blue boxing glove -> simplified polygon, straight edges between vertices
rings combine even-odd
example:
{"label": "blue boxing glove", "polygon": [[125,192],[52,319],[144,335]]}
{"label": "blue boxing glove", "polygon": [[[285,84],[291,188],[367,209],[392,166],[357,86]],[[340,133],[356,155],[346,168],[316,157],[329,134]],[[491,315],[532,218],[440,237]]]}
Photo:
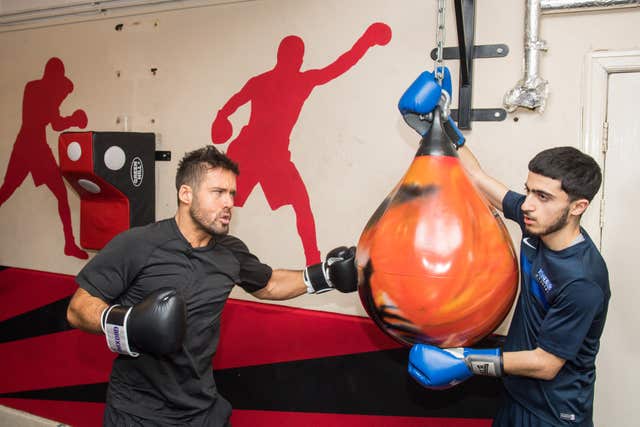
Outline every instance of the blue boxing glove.
{"label": "blue boxing glove", "polygon": [[436,107],[440,100],[442,88],[438,83],[433,72],[423,71],[418,77],[409,87],[404,93],[400,99],[398,105],[398,109],[403,116],[410,113],[421,115],[426,115],[432,112]]}
{"label": "blue boxing glove", "polygon": [[452,387],[466,380],[473,375],[479,375],[499,377],[503,375],[502,354],[500,348],[486,349],[458,348],[450,348],[444,349],[424,344],[415,344],[410,351],[408,370],[410,375],[423,386],[432,389],[444,389]]}
{"label": "blue boxing glove", "polygon": [[[444,130],[451,141],[458,148],[464,144],[465,139],[453,120],[448,115],[448,103],[451,98],[452,92],[451,77],[449,69],[443,66],[443,72],[442,87],[438,82],[435,74],[428,71],[421,73],[416,80],[412,83],[399,100],[398,107],[406,123],[423,137],[428,133],[431,128],[433,121],[432,113],[440,105],[442,110],[443,108],[447,110],[446,119],[443,123]],[[446,92],[446,109],[443,105],[443,92]]]}
{"label": "blue boxing glove", "polygon": [[443,67],[443,74],[442,87],[438,82],[435,74],[429,71],[425,71],[419,75],[417,79],[409,86],[400,99],[398,104],[399,112],[403,115],[411,113],[419,115],[426,115],[432,112],[436,107],[440,101],[442,89],[447,92],[450,97],[452,93],[451,76],[448,67]]}
{"label": "blue boxing glove", "polygon": [[443,71],[443,75],[442,86],[438,82],[435,74],[429,71],[425,71],[419,75],[417,79],[410,85],[402,96],[398,104],[398,107],[402,115],[409,112],[420,114],[427,114],[435,109],[440,99],[441,90],[445,90],[450,96],[452,92],[451,74],[447,67],[442,67]]}
{"label": "blue boxing glove", "polygon": [[428,133],[431,128],[433,121],[432,114],[441,101],[443,89],[450,95],[451,93],[451,77],[448,68],[443,67],[443,77],[442,86],[440,86],[434,73],[427,71],[422,72],[418,77],[408,88],[401,97],[398,104],[398,108],[406,123],[423,137]]}

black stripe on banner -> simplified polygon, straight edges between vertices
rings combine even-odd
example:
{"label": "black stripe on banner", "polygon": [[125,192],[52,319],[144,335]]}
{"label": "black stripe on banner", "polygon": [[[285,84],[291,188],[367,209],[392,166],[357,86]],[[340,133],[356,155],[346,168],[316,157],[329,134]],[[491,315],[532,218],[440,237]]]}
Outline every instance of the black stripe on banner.
{"label": "black stripe on banner", "polygon": [[62,299],[30,311],[21,314],[8,319],[0,323],[0,343],[29,338],[68,330],[72,329],[66,319],[66,311],[71,297],[67,297]]}
{"label": "black stripe on banner", "polygon": [[[220,393],[228,399],[236,409],[371,415],[449,418],[493,418],[497,411],[502,388],[500,379],[475,377],[451,389],[438,391],[425,389],[419,385],[408,375],[406,368],[408,349],[400,349],[354,354],[349,355],[213,371]],[[1,394],[1,398],[14,398],[105,403],[107,383],[99,383],[47,389]]]}
{"label": "black stripe on banner", "polygon": [[72,386],[54,388],[26,391],[0,394],[0,398],[18,398],[25,399],[48,400],[64,401],[87,402],[104,403],[106,400],[106,394],[108,383],[97,383],[93,384],[88,384]]}
{"label": "black stripe on banner", "polygon": [[476,418],[493,418],[498,409],[502,385],[499,379],[483,377],[473,377],[466,382],[447,390],[427,390],[417,383],[407,374],[408,348],[397,349],[249,367],[220,370],[214,372],[220,393],[228,399],[236,409],[241,409],[397,416]]}

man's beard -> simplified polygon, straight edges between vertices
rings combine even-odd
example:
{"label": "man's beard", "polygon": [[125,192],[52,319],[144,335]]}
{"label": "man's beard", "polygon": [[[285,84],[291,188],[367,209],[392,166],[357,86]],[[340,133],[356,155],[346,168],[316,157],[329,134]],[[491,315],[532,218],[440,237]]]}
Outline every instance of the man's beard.
{"label": "man's beard", "polygon": [[556,221],[541,231],[537,232],[533,232],[528,229],[526,230],[530,233],[528,234],[539,237],[543,237],[556,232],[560,230],[566,226],[568,222],[568,220],[570,209],[568,206],[562,213],[556,220]]}
{"label": "man's beard", "polygon": [[226,235],[229,231],[229,226],[227,225],[216,226],[214,221],[208,223],[204,217],[201,213],[198,204],[194,202],[191,206],[189,210],[189,214],[196,225],[202,230],[206,232],[211,235],[215,234],[220,235]]}

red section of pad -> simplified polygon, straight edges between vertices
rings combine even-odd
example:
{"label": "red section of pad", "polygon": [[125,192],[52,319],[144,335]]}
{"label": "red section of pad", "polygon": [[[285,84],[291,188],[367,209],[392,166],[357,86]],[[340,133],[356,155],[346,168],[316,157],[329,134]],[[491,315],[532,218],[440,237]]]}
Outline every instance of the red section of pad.
{"label": "red section of pad", "polygon": [[[80,223],[80,240],[82,248],[97,250],[101,249],[116,235],[130,228],[130,201],[124,193],[96,173],[94,166],[93,138],[94,132],[72,132],[61,134],[59,140],[59,148],[60,168],[64,177],[80,196],[81,200]],[[68,148],[71,143],[79,144],[81,155],[77,160],[70,159],[67,153]],[[97,192],[91,192],[80,184],[81,180],[86,180],[97,186]]]}
{"label": "red section of pad", "polygon": [[73,276],[15,268],[8,268],[0,271],[0,299],[3,303],[0,312],[0,322],[10,318],[46,305],[71,295],[77,288]]}
{"label": "red section of pad", "polygon": [[0,393],[5,393],[52,388],[65,386],[108,382],[112,362],[115,357],[115,353],[111,353],[106,346],[104,336],[94,335],[75,330],[0,344],[0,379]]}
{"label": "red section of pad", "polygon": [[[102,421],[105,404],[97,403],[74,402],[24,399],[0,398],[0,404],[46,418],[70,425],[76,427],[93,427],[102,425]],[[14,425],[21,425],[18,422]]]}
{"label": "red section of pad", "polygon": [[329,427],[341,426],[358,427],[490,427],[493,420],[487,419],[438,418],[385,416],[358,415],[312,413],[244,410],[234,410],[231,419],[233,427],[296,427],[300,426]]}
{"label": "red section of pad", "polygon": [[[93,156],[93,132],[89,131],[85,132],[66,132],[59,135],[58,154],[60,169],[67,172],[75,173],[94,174]],[[80,148],[77,159],[71,159],[68,154],[69,146],[73,143]]]}
{"label": "red section of pad", "polygon": [[89,249],[97,250],[101,249],[116,235],[130,228],[130,204],[128,199],[125,195],[113,188],[109,197],[84,197],[81,201],[81,215],[80,238],[82,247]]}
{"label": "red section of pad", "polygon": [[220,369],[314,358],[318,358],[396,348],[401,346],[378,329],[371,320],[367,318],[236,300],[229,300],[222,315],[221,344],[214,360],[214,368]]}

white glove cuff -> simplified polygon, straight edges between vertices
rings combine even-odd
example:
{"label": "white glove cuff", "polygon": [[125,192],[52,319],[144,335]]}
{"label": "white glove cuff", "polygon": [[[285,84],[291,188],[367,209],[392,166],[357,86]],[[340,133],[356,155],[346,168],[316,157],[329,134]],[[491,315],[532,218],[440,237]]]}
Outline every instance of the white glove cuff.
{"label": "white glove cuff", "polygon": [[108,346],[111,351],[135,357],[139,357],[139,353],[133,352],[129,345],[126,326],[129,315],[131,311],[132,307],[122,307],[118,305],[114,305],[107,308],[102,312],[101,319],[101,325],[105,335]]}
{"label": "white glove cuff", "polygon": [[[303,272],[303,280],[307,288],[307,293],[312,294],[318,294],[326,292],[333,289],[333,285],[329,279],[327,270],[324,263],[317,264],[307,267]],[[315,287],[313,286],[315,281]]]}

